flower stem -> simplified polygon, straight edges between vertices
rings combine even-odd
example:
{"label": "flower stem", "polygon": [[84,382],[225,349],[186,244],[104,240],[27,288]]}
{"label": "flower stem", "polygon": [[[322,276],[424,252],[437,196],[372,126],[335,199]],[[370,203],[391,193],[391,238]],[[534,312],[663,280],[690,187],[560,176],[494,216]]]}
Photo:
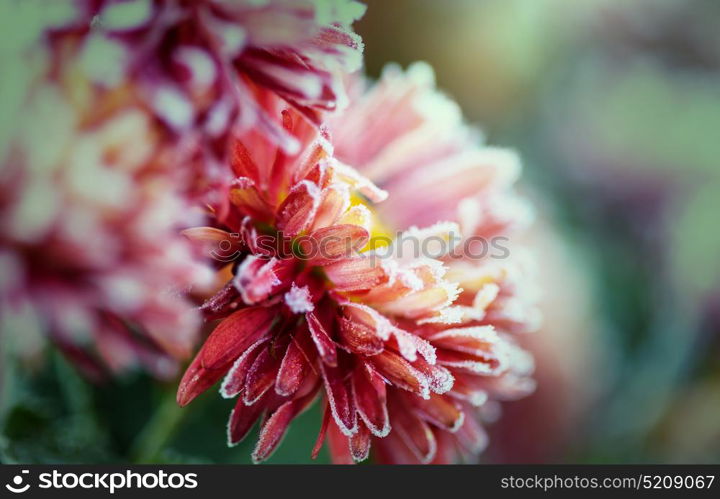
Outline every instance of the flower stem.
{"label": "flower stem", "polygon": [[157,410],[136,438],[130,452],[130,458],[133,463],[140,464],[147,464],[157,462],[163,449],[180,427],[187,412],[177,405],[175,391],[169,390],[164,396]]}

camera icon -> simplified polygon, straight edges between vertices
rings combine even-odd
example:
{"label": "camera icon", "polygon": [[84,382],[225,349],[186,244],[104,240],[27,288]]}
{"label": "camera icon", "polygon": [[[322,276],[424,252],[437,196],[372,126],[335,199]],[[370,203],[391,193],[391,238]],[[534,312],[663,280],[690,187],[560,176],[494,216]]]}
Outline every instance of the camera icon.
{"label": "camera icon", "polygon": [[14,493],[23,493],[27,491],[30,487],[30,483],[23,485],[24,477],[22,476],[29,473],[29,470],[21,470],[21,474],[14,476],[12,480],[12,483],[6,484],[6,488],[10,491]]}

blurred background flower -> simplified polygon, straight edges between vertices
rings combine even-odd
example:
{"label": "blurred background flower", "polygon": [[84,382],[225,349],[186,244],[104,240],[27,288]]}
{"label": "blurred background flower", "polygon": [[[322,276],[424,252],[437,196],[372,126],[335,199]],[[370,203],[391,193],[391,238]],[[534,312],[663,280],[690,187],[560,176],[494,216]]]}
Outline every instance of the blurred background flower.
{"label": "blurred background flower", "polygon": [[[547,443],[555,432],[517,431],[510,418],[491,448],[500,461],[648,461],[717,460],[720,456],[716,394],[718,361],[716,309],[720,272],[720,236],[715,226],[720,200],[720,146],[715,138],[720,117],[720,45],[715,24],[720,13],[716,2],[679,0],[627,2],[609,0],[559,1],[490,1],[443,4],[402,0],[376,9],[372,1],[359,29],[366,42],[366,65],[375,75],[388,59],[402,63],[424,58],[435,67],[440,87],[457,97],[466,114],[481,124],[493,143],[517,145],[525,161],[527,188],[551,202],[542,202],[557,256],[569,251],[563,262],[576,276],[555,281],[558,285],[575,281],[581,291],[569,297],[590,303],[592,312],[582,321],[581,308],[552,306],[563,290],[548,289],[547,330],[558,313],[566,325],[535,339],[539,388],[536,396],[505,409],[547,414],[566,437]],[[557,371],[558,359],[576,355],[583,360],[556,391],[543,392],[543,371]],[[556,341],[566,346],[553,352],[547,345]],[[575,419],[574,425],[556,423],[566,417]],[[562,399],[576,407],[568,412]]]}

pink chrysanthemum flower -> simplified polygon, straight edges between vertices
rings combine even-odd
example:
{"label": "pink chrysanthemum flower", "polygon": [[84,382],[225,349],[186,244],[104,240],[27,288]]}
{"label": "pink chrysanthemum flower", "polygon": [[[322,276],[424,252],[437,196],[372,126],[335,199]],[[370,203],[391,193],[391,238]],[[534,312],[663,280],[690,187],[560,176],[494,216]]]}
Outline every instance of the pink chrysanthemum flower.
{"label": "pink chrysanthemum flower", "polygon": [[[320,395],[327,404],[316,453],[327,433],[335,461],[360,461],[368,456],[372,437],[385,438],[393,427],[411,437],[430,420],[453,431],[462,426],[462,411],[438,395],[451,389],[453,379],[447,368],[439,364],[436,348],[412,330],[419,321],[437,319],[455,298],[459,290],[443,278],[445,271],[439,261],[427,259],[380,259],[358,251],[366,245],[374,225],[371,213],[359,196],[376,203],[387,197],[384,192],[333,157],[331,144],[295,110],[281,106],[274,110],[280,124],[303,145],[299,154],[289,155],[256,131],[238,136],[232,166],[236,177],[229,192],[228,203],[213,207],[215,226],[188,230],[185,234],[198,241],[221,241],[216,258],[233,261],[233,279],[202,307],[208,318],[222,318],[182,378],[177,401],[184,406],[223,377],[221,395],[238,398],[227,428],[231,445],[244,438],[257,420],[262,418],[262,431],[252,459],[262,462],[277,446],[292,420]],[[434,447],[428,442],[421,452],[430,457]],[[494,352],[478,362],[495,363]],[[424,419],[418,424],[409,412],[423,414]]]}
{"label": "pink chrysanthemum flower", "polygon": [[[389,193],[388,200],[377,206],[377,215],[390,230],[404,230],[424,238],[432,235],[454,237],[457,250],[441,257],[448,270],[445,278],[463,289],[454,304],[444,310],[443,316],[411,331],[426,339],[438,350],[438,363],[448,369],[455,380],[452,389],[443,396],[448,403],[459,404],[466,421],[460,431],[452,432],[441,426],[430,425],[437,451],[434,457],[417,453],[417,440],[429,445],[422,437],[415,441],[398,432],[376,442],[379,460],[390,462],[414,462],[432,459],[436,462],[453,462],[459,453],[469,458],[484,446],[485,439],[475,406],[487,414],[495,413],[496,401],[520,398],[534,389],[532,357],[514,344],[512,334],[535,330],[539,324],[535,287],[528,277],[532,262],[506,237],[528,222],[532,211],[511,189],[519,173],[519,161],[511,151],[483,146],[478,133],[464,125],[457,105],[435,90],[432,69],[417,62],[404,73],[394,66],[387,67],[380,81],[369,90],[360,78],[353,80],[350,108],[328,122],[336,157],[366,175]],[[414,414],[417,434],[422,435],[419,424],[423,417]],[[413,227],[434,224],[430,230],[418,231]],[[486,364],[494,356],[495,364]]]}
{"label": "pink chrysanthemum flower", "polygon": [[[202,307],[210,318],[223,318],[184,375],[177,397],[182,406],[223,377],[221,394],[238,399],[227,429],[231,445],[245,437],[257,419],[263,421],[253,460],[262,462],[275,449],[293,418],[321,395],[326,408],[315,453],[327,435],[333,461],[343,463],[366,459],[372,445],[380,462],[453,462],[459,453],[470,458],[485,446],[486,437],[475,408],[494,400],[525,395],[531,388],[532,359],[515,344],[509,333],[531,326],[518,300],[522,286],[510,265],[438,256],[442,261],[400,251],[382,257],[380,249],[349,255],[346,248],[361,249],[372,235],[386,235],[387,226],[418,212],[426,200],[433,212],[417,221],[423,224],[454,213],[464,194],[486,204],[487,218],[473,226],[472,234],[499,234],[515,220],[491,218],[490,193],[496,199],[510,192],[514,166],[490,161],[509,157],[478,149],[458,120],[450,123],[459,137],[447,132],[448,144],[438,140],[439,152],[423,142],[428,157],[400,147],[407,132],[432,118],[418,112],[411,94],[428,88],[386,94],[380,86],[331,122],[330,135],[320,134],[291,109],[275,108],[274,114],[303,145],[299,154],[289,156],[255,132],[244,134],[236,143],[233,165],[235,178],[226,203],[214,207],[215,227],[193,229],[187,234],[194,239],[223,242],[223,252],[234,255],[234,275],[230,283]],[[405,203],[395,203],[391,211],[380,208],[392,199],[339,160],[336,153],[373,174],[367,163],[393,145],[399,154],[388,158],[428,167],[422,174],[441,180],[436,169],[442,156],[449,160],[445,166],[485,179],[472,182],[470,190],[448,175],[449,186],[429,183],[421,175],[401,188],[386,182]],[[389,246],[397,251],[408,238],[420,246],[431,239],[447,241],[461,231],[457,223],[440,223],[423,230],[411,227]],[[489,161],[457,166],[452,151]],[[346,137],[340,144],[357,149],[333,149],[327,138]],[[305,251],[326,245],[334,250],[318,257]],[[283,259],[278,252],[287,245],[299,251]],[[392,160],[378,170],[398,167]],[[439,189],[454,187],[454,196]],[[411,77],[403,86],[415,86]]]}

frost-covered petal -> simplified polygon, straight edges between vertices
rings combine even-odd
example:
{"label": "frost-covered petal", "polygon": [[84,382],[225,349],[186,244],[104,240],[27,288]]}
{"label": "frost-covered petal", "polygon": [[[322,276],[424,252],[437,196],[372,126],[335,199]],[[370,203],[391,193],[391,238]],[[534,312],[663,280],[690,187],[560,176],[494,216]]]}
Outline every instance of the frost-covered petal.
{"label": "frost-covered petal", "polygon": [[400,356],[387,350],[370,358],[369,360],[379,373],[385,378],[394,386],[414,393],[423,398],[428,398],[430,394],[428,379],[408,362]]}
{"label": "frost-covered petal", "polygon": [[[337,366],[337,351],[335,345],[327,330],[330,325],[329,320],[324,317],[320,317],[314,312],[308,312],[306,315],[307,322],[311,336],[320,356],[325,364],[329,366]],[[320,319],[327,319],[323,321]]]}
{"label": "frost-covered petal", "polygon": [[258,401],[262,395],[274,385],[280,365],[282,359],[277,357],[275,345],[271,345],[261,350],[248,370],[245,380],[245,384],[242,397],[246,405],[252,405]]}
{"label": "frost-covered petal", "polygon": [[178,403],[182,406],[186,405],[198,395],[211,386],[224,375],[233,362],[248,348],[267,334],[272,325],[275,313],[274,309],[262,307],[253,307],[237,311],[222,321],[210,335],[183,376],[178,389],[177,397]]}
{"label": "frost-covered petal", "polygon": [[241,442],[248,434],[265,409],[264,404],[258,403],[248,407],[239,397],[233,410],[231,411],[227,427],[227,441],[229,446],[234,446]]}
{"label": "frost-covered petal", "polygon": [[275,382],[275,390],[279,395],[288,397],[293,395],[300,387],[310,367],[303,352],[295,341],[291,341],[286,351],[278,370]]}
{"label": "frost-covered petal", "polygon": [[424,420],[444,430],[452,433],[457,432],[464,422],[465,414],[460,405],[445,397],[436,394],[432,394],[428,400],[417,398],[410,399],[406,397],[407,403],[413,406],[417,415]]}
{"label": "frost-covered petal", "polygon": [[377,260],[371,257],[358,257],[360,258],[347,259],[324,266],[323,269],[326,274],[338,291],[357,291],[370,289],[382,282],[386,279],[386,273]]}
{"label": "frost-covered petal", "polygon": [[325,388],[326,395],[335,424],[344,435],[350,436],[356,432],[358,426],[356,409],[353,402],[349,380],[344,379],[342,372],[338,368],[325,365],[321,363],[320,368]]}
{"label": "frost-covered petal", "polygon": [[279,260],[274,258],[266,259],[252,255],[248,255],[237,268],[233,283],[240,292],[245,303],[250,305],[258,303],[266,299],[272,294],[281,292],[291,286],[297,263],[292,260]]}
{"label": "frost-covered petal", "polygon": [[387,400],[385,382],[371,367],[366,364],[362,368],[353,370],[352,385],[354,401],[358,412],[364,423],[373,434],[378,437],[385,437],[390,431],[390,423],[386,403]]}
{"label": "frost-covered petal", "polygon": [[351,454],[355,462],[361,462],[368,458],[371,445],[371,439],[372,435],[368,428],[363,425],[359,425],[357,433],[352,435],[349,440]]}
{"label": "frost-covered petal", "polygon": [[391,409],[393,416],[393,431],[397,433],[403,441],[421,463],[429,463],[434,457],[437,450],[437,443],[433,432],[427,423],[415,415],[409,408],[405,407],[399,402],[395,401]]}
{"label": "frost-covered petal", "polygon": [[343,317],[340,319],[338,331],[340,344],[350,351],[362,355],[374,355],[384,350],[384,342],[382,338],[376,334],[376,330],[358,322],[353,321]]}
{"label": "frost-covered petal", "polygon": [[316,184],[304,181],[295,186],[287,197],[280,206],[278,210],[278,216],[276,222],[278,229],[284,232],[287,237],[294,237],[302,231],[309,227],[314,217],[320,201],[320,191]]}
{"label": "frost-covered petal", "polygon": [[[350,206],[350,194],[348,186],[344,184],[334,184],[322,190],[318,209],[314,220],[311,229],[316,230],[333,225],[338,222],[343,215],[347,212]],[[352,225],[358,225],[364,228],[366,226],[359,224]]]}
{"label": "frost-covered petal", "polygon": [[305,256],[315,265],[322,265],[331,262],[356,257],[360,250],[367,242],[370,236],[365,228],[354,225],[334,225],[319,229],[310,234],[308,238],[301,241],[300,246]]}
{"label": "frost-covered petal", "polygon": [[263,338],[249,347],[235,362],[224,378],[220,392],[224,398],[232,398],[239,394],[244,388],[246,377],[251,367],[254,363],[261,350],[260,349],[268,340],[268,338]]}
{"label": "frost-covered petal", "polygon": [[270,457],[280,443],[293,419],[305,410],[312,403],[316,396],[317,391],[313,390],[308,394],[300,398],[285,402],[272,414],[262,427],[257,444],[252,454],[253,462],[258,463],[263,461]]}

